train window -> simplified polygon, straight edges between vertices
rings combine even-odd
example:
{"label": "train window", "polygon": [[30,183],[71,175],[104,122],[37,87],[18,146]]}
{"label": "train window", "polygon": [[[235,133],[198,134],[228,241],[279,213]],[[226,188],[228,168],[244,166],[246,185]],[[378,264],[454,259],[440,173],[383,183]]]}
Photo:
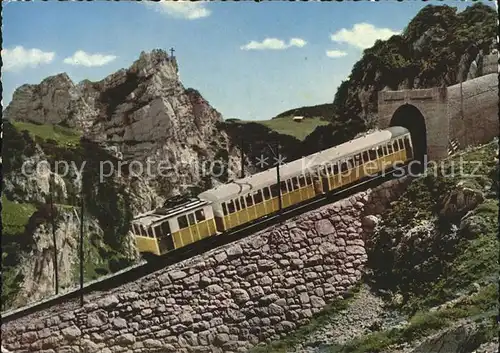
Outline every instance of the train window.
{"label": "train window", "polygon": [[200,210],[195,211],[196,220],[197,222],[201,222],[205,220],[206,219],[203,209],[198,209]]}
{"label": "train window", "polygon": [[286,185],[286,183],[287,182],[283,181],[280,183],[280,187],[282,194],[284,194],[288,192]]}
{"label": "train window", "polygon": [[170,222],[166,221],[161,224],[162,235],[166,236],[171,234],[169,223]]}
{"label": "train window", "polygon": [[227,214],[228,216],[228,212],[227,208],[226,203],[222,203],[223,214],[226,216]]}
{"label": "train window", "polygon": [[339,168],[338,163],[335,163],[333,166],[333,171],[332,171],[334,175],[338,174],[339,172]]}
{"label": "train window", "polygon": [[263,195],[265,200],[269,200],[271,197],[271,195],[268,187],[265,187],[263,190]]}
{"label": "train window", "polygon": [[379,158],[384,156],[384,152],[382,146],[381,146],[377,148],[377,154]]}
{"label": "train window", "polygon": [[235,212],[235,207],[234,202],[235,201],[231,200],[227,203],[228,211],[229,215],[230,214]]}
{"label": "train window", "polygon": [[247,206],[246,202],[245,204],[245,199],[242,195],[242,197],[240,197],[240,202],[242,209],[245,209]]}
{"label": "train window", "polygon": [[253,206],[254,202],[253,204],[253,199],[251,194],[250,194],[246,196],[246,203],[247,207]]}
{"label": "train window", "polygon": [[358,166],[362,164],[361,154],[360,156],[360,154],[353,156],[354,162],[354,166]]}
{"label": "train window", "polygon": [[236,211],[240,211],[241,210],[241,206],[239,201],[240,200],[236,199],[234,201],[236,209]]}
{"label": "train window", "polygon": [[[258,191],[254,193],[253,197],[255,204],[258,204],[262,202],[263,200],[262,192],[263,191],[259,190]],[[265,189],[267,189],[266,187]]]}
{"label": "train window", "polygon": [[342,161],[341,164],[341,172],[344,172],[348,170],[347,163],[346,161]]}
{"label": "train window", "polygon": [[398,140],[399,145],[399,149],[402,150],[404,149],[403,140],[401,139]]}
{"label": "train window", "polygon": [[279,190],[280,190],[277,184],[275,184],[271,186],[271,195],[274,197],[278,197],[279,195]]}
{"label": "train window", "polygon": [[189,225],[193,225],[197,222],[195,222],[195,218],[193,213],[189,213],[188,216]]}
{"label": "train window", "polygon": [[297,177],[293,177],[291,180],[292,184],[294,190],[298,190],[300,187],[299,181]]}
{"label": "train window", "polygon": [[147,233],[146,229],[143,227],[145,226],[139,225],[140,232],[141,236],[146,237],[148,236]]}
{"label": "train window", "polygon": [[384,145],[383,147],[382,145],[384,156],[387,156],[388,154],[388,150],[386,145]]}
{"label": "train window", "polygon": [[306,180],[304,176],[300,176],[299,179],[300,188],[301,187],[305,187],[306,185]]}
{"label": "train window", "polygon": [[154,227],[154,234],[156,238],[159,238],[165,235],[163,233],[160,225],[158,225]]}
{"label": "train window", "polygon": [[399,146],[398,145],[398,140],[395,140],[393,143],[393,147],[395,152],[400,150]]}
{"label": "train window", "polygon": [[363,160],[365,163],[369,161],[370,160],[369,156],[368,151],[364,151],[363,154]]}
{"label": "train window", "polygon": [[376,150],[373,148],[368,151],[370,161],[371,160],[376,160]]}
{"label": "train window", "polygon": [[393,152],[393,147],[391,143],[388,143],[387,147],[389,155],[390,154],[394,153]]}
{"label": "train window", "polygon": [[288,189],[289,192],[293,191],[293,184],[291,179],[288,179],[286,182]]}
{"label": "train window", "polygon": [[153,230],[149,227],[146,228],[147,234],[148,237],[154,238]]}

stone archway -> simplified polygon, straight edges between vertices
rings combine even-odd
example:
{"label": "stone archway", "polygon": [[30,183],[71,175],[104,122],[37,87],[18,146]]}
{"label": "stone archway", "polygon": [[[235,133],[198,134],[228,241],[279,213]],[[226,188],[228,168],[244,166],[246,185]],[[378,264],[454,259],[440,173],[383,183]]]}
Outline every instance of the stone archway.
{"label": "stone archway", "polygon": [[414,158],[422,164],[427,158],[428,151],[427,150],[427,132],[425,118],[418,108],[410,104],[402,104],[393,114],[389,126],[402,126],[410,131],[413,147]]}

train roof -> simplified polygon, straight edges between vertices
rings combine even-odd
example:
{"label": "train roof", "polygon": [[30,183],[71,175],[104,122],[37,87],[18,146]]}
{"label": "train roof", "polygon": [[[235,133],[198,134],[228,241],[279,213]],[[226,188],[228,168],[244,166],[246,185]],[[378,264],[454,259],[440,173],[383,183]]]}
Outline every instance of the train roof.
{"label": "train roof", "polygon": [[158,208],[154,210],[143,213],[135,217],[132,222],[137,224],[141,224],[146,227],[150,226],[161,221],[192,211],[209,203],[207,200],[201,200],[197,198],[193,198],[180,205],[170,208]]}
{"label": "train roof", "polygon": [[[302,174],[307,171],[311,171],[320,166],[340,159],[386,142],[394,138],[410,132],[403,127],[395,126],[383,130],[377,131],[339,145],[285,164],[280,166],[280,179],[283,180]],[[263,187],[278,183],[277,182],[276,168],[272,168],[265,171],[254,174],[254,175],[231,182],[206,191],[198,195],[200,199],[208,200],[214,202],[221,202],[238,197],[263,188]]]}

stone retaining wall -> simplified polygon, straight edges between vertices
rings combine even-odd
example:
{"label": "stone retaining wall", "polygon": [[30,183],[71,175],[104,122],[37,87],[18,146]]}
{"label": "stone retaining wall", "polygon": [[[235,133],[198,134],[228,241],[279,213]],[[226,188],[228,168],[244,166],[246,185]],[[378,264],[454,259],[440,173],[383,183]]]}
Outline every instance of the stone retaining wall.
{"label": "stone retaining wall", "polygon": [[288,334],[300,325],[307,323],[314,314],[322,310],[328,302],[341,297],[360,280],[367,257],[364,246],[362,222],[366,209],[379,210],[403,190],[404,182],[396,181],[384,185],[375,192],[367,191],[299,216],[283,224],[274,226],[254,235],[126,285],[106,294],[96,295],[82,308],[54,308],[46,313],[10,322],[2,327],[3,346],[15,353],[28,352],[60,353],[69,352],[125,352],[129,353],[154,352],[245,352],[253,345]]}

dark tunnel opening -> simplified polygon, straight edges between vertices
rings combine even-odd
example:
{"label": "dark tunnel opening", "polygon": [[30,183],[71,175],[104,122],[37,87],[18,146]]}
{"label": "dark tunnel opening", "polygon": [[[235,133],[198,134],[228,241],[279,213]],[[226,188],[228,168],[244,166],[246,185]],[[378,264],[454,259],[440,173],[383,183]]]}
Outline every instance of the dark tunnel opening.
{"label": "dark tunnel opening", "polygon": [[410,171],[413,173],[420,173],[424,171],[427,152],[427,139],[425,119],[419,109],[412,105],[408,104],[404,104],[395,111],[390,122],[390,126],[402,126],[410,131],[413,148],[414,160],[417,161],[412,163]]}

